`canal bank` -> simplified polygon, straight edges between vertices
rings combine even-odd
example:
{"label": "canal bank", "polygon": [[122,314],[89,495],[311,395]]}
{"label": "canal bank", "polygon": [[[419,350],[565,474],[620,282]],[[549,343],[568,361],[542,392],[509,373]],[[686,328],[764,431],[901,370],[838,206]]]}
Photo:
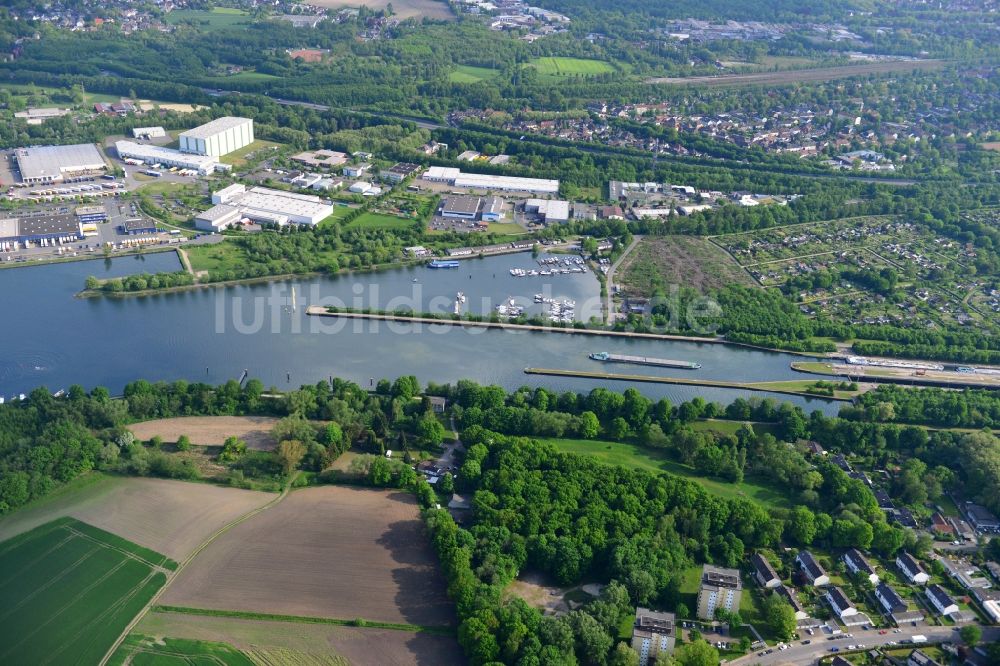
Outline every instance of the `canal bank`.
{"label": "canal bank", "polygon": [[[561,377],[570,377],[606,381],[649,383],[732,389],[812,398],[817,396],[806,391],[795,389],[791,387],[802,384],[794,380],[783,382],[734,382],[706,379],[692,379],[671,377],[600,372],[529,367],[524,369],[524,374]],[[831,396],[820,396],[826,399],[841,402],[850,402],[851,398]],[[787,388],[782,387],[782,383],[787,384]]]}

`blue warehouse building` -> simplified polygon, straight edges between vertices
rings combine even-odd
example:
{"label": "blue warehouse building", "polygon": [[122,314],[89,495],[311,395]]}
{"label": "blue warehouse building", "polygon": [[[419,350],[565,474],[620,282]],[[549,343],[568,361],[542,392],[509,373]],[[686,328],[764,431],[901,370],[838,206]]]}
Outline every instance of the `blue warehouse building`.
{"label": "blue warehouse building", "polygon": [[0,242],[17,242],[24,243],[29,242],[52,241],[70,242],[84,239],[80,223],[74,214],[73,215],[33,216],[14,218],[0,219]]}

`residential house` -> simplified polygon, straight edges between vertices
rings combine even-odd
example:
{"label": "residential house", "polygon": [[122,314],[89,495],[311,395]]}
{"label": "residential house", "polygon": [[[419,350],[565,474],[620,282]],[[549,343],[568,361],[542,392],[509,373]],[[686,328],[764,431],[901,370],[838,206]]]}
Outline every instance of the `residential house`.
{"label": "residential house", "polygon": [[876,585],[879,583],[879,577],[874,568],[870,563],[858,549],[852,548],[843,555],[843,559],[849,571],[853,574],[867,579],[871,584]]}
{"label": "residential house", "polygon": [[825,595],[826,600],[839,618],[842,619],[858,614],[857,608],[847,597],[843,590],[838,586],[833,586]]}
{"label": "residential house", "polygon": [[892,587],[883,582],[876,585],[875,596],[879,601],[883,609],[887,614],[892,615],[905,612],[907,609],[907,604]]}
{"label": "residential house", "polygon": [[675,614],[671,613],[662,613],[639,607],[636,611],[632,635],[631,646],[639,655],[639,666],[646,666],[655,662],[660,653],[672,653],[674,649],[676,638]]}
{"label": "residential house", "polygon": [[910,583],[918,584],[922,585],[927,583],[930,577],[917,560],[911,555],[904,551],[897,556],[895,562]]}
{"label": "residential house", "polygon": [[808,584],[819,587],[827,585],[831,582],[829,576],[823,568],[814,557],[811,552],[802,550],[796,555],[796,563],[804,576]]}
{"label": "residential house", "polygon": [[794,590],[785,585],[781,585],[775,589],[775,593],[783,597],[792,607],[795,612],[796,620],[803,620],[807,618],[808,614],[805,609]]}
{"label": "residential house", "polygon": [[969,521],[977,531],[985,533],[1000,533],[1000,520],[986,508],[978,504],[970,503],[965,504],[965,512]]}
{"label": "residential house", "polygon": [[765,588],[775,588],[781,586],[781,580],[771,563],[760,553],[755,553],[751,558],[751,565],[754,571],[755,578],[760,585]]}
{"label": "residential house", "polygon": [[935,584],[927,586],[926,595],[932,606],[942,615],[949,615],[953,613],[959,612],[960,609],[958,605],[950,596],[942,586]]}
{"label": "residential house", "polygon": [[701,583],[697,599],[697,615],[699,619],[710,620],[714,619],[716,610],[723,609],[727,611],[734,612],[739,609],[742,592],[742,582],[738,570],[705,565],[702,572]]}

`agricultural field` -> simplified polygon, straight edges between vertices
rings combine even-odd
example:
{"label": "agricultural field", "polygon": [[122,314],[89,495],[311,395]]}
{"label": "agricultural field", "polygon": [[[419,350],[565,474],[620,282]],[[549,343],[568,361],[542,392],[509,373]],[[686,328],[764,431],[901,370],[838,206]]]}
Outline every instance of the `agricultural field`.
{"label": "agricultural field", "polygon": [[753,281],[745,270],[738,265],[731,257],[707,240],[691,236],[658,236],[643,238],[635,248],[625,257],[616,275],[625,295],[649,297],[659,290],[667,291],[671,285],[692,288],[701,292],[731,284],[752,285]]}
{"label": "agricultural field", "polygon": [[215,7],[209,10],[174,10],[167,14],[165,19],[168,24],[175,25],[186,23],[192,23],[203,29],[216,30],[233,28],[250,24],[252,20],[248,12],[239,9],[224,7]]}
{"label": "agricultural field", "polygon": [[458,65],[455,69],[448,73],[448,80],[454,83],[475,83],[491,79],[496,76],[497,71],[490,68],[465,65]]}
{"label": "agricultural field", "polygon": [[166,572],[177,567],[176,563],[159,554],[70,518],[65,518],[46,524],[0,544],[0,634],[0,663],[19,664],[63,664],[98,663],[128,624],[166,581]]}
{"label": "agricultural field", "polygon": [[211,416],[209,417],[180,417],[154,420],[132,424],[129,428],[139,440],[146,441],[158,435],[166,442],[176,442],[181,435],[187,435],[192,443],[201,446],[221,446],[227,437],[234,436],[245,441],[249,449],[270,450],[277,444],[270,435],[277,420],[276,418],[255,416]]}
{"label": "agricultural field", "polygon": [[215,532],[226,524],[272,500],[275,496],[268,493],[162,479],[114,477],[93,472],[78,479],[51,495],[0,519],[0,540],[10,538],[57,519],[71,517],[102,529],[112,531],[124,539],[178,560],[183,560]]}
{"label": "agricultural field", "polygon": [[746,480],[741,483],[736,484],[700,476],[695,469],[672,459],[666,453],[625,442],[618,442],[557,438],[535,438],[553,445],[560,451],[590,456],[604,463],[636,469],[642,469],[656,473],[665,472],[688,478],[700,484],[710,493],[727,498],[742,497],[753,500],[768,508],[778,508],[786,505],[788,500],[773,488]]}
{"label": "agricultural field", "polygon": [[531,61],[530,66],[535,68],[540,76],[547,77],[562,77],[575,76],[586,77],[615,72],[615,67],[606,61],[566,57],[541,57]]}
{"label": "agricultural field", "polygon": [[406,666],[414,664],[459,664],[465,661],[457,642],[453,636],[370,627],[360,628],[342,625],[210,616],[158,611],[154,608],[135,628],[136,635],[183,637],[190,640],[226,644],[242,652],[258,664],[272,664],[276,666],[345,666],[349,664],[376,664],[390,666]]}
{"label": "agricultural field", "polygon": [[130,634],[108,662],[112,666],[123,666],[127,664],[134,666],[186,666],[190,664],[212,664],[228,666],[254,666],[255,662],[238,650],[224,643],[172,638],[159,638],[134,634]]}
{"label": "agricultural field", "polygon": [[338,619],[362,618],[369,621],[438,627],[450,626],[454,623],[453,610],[444,593],[445,584],[430,546],[426,541],[415,501],[409,494],[345,487],[320,487],[294,491],[280,503],[220,536],[181,572],[160,600],[166,606]]}
{"label": "agricultural field", "polygon": [[843,78],[895,72],[910,72],[916,70],[936,70],[944,66],[944,62],[939,60],[913,60],[899,61],[888,61],[804,69],[796,69],[773,72],[764,72],[710,76],[678,77],[659,77],[647,79],[646,83],[655,84],[688,85],[702,87],[750,86],[774,86],[810,82],[819,82]]}
{"label": "agricultural field", "polygon": [[799,302],[801,310],[808,315],[823,314],[856,324],[967,325],[988,319],[994,311],[1000,311],[1000,297],[990,296],[993,289],[988,280],[977,276],[970,268],[975,258],[973,249],[954,240],[936,235],[926,228],[901,218],[882,216],[853,218],[719,236],[712,240],[736,259],[761,286],[780,288]]}
{"label": "agricultural field", "polygon": [[447,3],[438,0],[315,0],[311,3],[317,6],[336,10],[364,5],[369,9],[377,12],[385,9],[391,4],[393,11],[393,16],[401,20],[409,18],[426,18],[436,20],[454,20],[455,16],[451,11]]}

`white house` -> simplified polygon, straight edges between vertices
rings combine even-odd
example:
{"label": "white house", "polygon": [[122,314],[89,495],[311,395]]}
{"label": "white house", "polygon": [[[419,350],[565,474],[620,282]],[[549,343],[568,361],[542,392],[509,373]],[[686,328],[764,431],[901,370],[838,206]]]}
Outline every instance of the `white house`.
{"label": "white house", "polygon": [[911,555],[904,551],[899,554],[895,561],[897,566],[911,583],[923,585],[929,581],[929,576],[916,559]]}
{"label": "white house", "polygon": [[877,585],[880,579],[874,568],[859,550],[852,548],[843,555],[843,559],[848,569],[852,574],[866,578],[872,585]]}
{"label": "white house", "polygon": [[847,597],[840,587],[835,586],[828,591],[825,596],[831,607],[837,615],[841,619],[858,614],[858,610]]}
{"label": "white house", "polygon": [[958,605],[939,584],[933,584],[927,587],[926,595],[933,607],[942,615],[948,615],[959,612],[960,609]]}

